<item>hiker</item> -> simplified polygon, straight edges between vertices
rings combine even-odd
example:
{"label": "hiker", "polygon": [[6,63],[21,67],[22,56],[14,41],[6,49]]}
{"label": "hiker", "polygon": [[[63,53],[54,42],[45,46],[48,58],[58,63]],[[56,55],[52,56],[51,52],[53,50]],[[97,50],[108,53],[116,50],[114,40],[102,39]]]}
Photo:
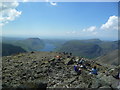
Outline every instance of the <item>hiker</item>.
{"label": "hiker", "polygon": [[79,76],[81,74],[81,70],[77,64],[76,66],[75,64],[74,69],[77,73]]}
{"label": "hiker", "polygon": [[97,70],[95,65],[93,69],[92,67],[92,71],[89,73],[92,74],[98,75]]}
{"label": "hiker", "polygon": [[77,74],[78,75],[82,74],[81,73],[81,69],[79,67]]}
{"label": "hiker", "polygon": [[75,71],[78,72],[78,65],[75,65],[74,68]]}

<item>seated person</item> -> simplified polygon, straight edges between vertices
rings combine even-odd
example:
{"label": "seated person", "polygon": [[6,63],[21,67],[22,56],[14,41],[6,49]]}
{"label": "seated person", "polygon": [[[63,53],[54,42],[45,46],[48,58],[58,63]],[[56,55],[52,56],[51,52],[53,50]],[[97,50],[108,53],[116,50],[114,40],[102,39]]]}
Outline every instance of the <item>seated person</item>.
{"label": "seated person", "polygon": [[77,74],[78,75],[82,74],[81,73],[81,69],[79,67]]}
{"label": "seated person", "polygon": [[98,74],[97,72],[98,72],[96,68],[96,66],[94,66],[94,69],[93,67],[90,73],[91,74],[99,75]]}
{"label": "seated person", "polygon": [[76,66],[75,64],[74,69],[77,73],[78,75],[81,74],[81,70],[77,64]]}
{"label": "seated person", "polygon": [[74,68],[75,71],[78,72],[78,65],[75,65]]}

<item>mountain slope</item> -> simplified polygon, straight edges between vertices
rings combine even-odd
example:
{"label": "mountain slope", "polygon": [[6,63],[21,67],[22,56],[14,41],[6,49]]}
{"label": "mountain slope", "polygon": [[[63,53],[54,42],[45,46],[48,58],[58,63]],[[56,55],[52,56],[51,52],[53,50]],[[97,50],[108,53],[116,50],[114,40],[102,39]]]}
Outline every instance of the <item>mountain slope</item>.
{"label": "mountain slope", "polygon": [[72,40],[67,42],[61,46],[58,50],[60,52],[64,52],[62,51],[66,52],[70,52],[74,54],[72,55],[82,56],[90,58],[94,58],[105,54],[115,50],[118,49],[118,41],[114,41],[116,42],[112,41],[111,42],[109,41],[110,42],[106,41],[102,41],[98,39],[92,39],[88,40]]}
{"label": "mountain slope", "polygon": [[104,41],[98,44],[103,50],[103,54],[105,54],[115,50],[118,49],[118,41],[110,41],[112,42],[105,41],[107,42]]}
{"label": "mountain slope", "polygon": [[27,38],[29,39],[20,40],[9,42],[9,43],[13,45],[22,47],[24,50],[29,51],[38,51],[44,47],[45,46],[43,40],[42,40],[38,38]]}
{"label": "mountain slope", "polygon": [[1,49],[2,53],[2,56],[6,56],[10,55],[15,54],[26,52],[25,50],[18,46],[16,46],[8,44],[2,43],[2,51]]}
{"label": "mountain slope", "polygon": [[63,52],[63,51],[66,52],[70,52],[74,54],[72,55],[81,56],[82,56],[90,58],[96,57],[100,55],[101,55],[102,49],[99,45],[92,43],[86,43],[85,41],[85,44],[82,40],[82,42],[78,40],[72,40],[74,41],[69,41],[64,44],[63,45],[58,51]]}
{"label": "mountain slope", "polygon": [[113,65],[119,65],[118,60],[118,53],[120,53],[120,50],[115,50],[103,56],[101,56],[95,59],[96,60],[99,62],[108,64]]}

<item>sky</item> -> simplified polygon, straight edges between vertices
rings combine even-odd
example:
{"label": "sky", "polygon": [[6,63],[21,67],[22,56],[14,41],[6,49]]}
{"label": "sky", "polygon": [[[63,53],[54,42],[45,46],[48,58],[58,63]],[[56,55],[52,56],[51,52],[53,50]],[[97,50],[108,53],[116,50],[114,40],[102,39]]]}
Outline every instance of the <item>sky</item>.
{"label": "sky", "polygon": [[89,39],[98,38],[102,40],[117,40],[118,38],[118,3],[116,2],[18,2],[9,3],[3,3],[2,14],[0,17],[0,27],[2,27],[2,36],[17,37],[32,37],[47,38],[51,38],[58,39],[56,38],[63,39]]}

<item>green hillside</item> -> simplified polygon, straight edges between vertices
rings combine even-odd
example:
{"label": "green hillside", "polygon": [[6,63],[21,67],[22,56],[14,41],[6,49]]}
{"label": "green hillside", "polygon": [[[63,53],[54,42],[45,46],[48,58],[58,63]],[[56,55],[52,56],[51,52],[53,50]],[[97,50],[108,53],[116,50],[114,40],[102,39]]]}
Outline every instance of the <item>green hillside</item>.
{"label": "green hillside", "polygon": [[[2,56],[6,56],[10,55],[15,54],[26,52],[25,50],[18,46],[16,46],[8,44],[2,43]],[[0,43],[0,45],[1,45],[1,44]]]}
{"label": "green hillside", "polygon": [[110,41],[112,42],[108,41],[110,42],[106,41],[102,41],[98,39],[91,39],[87,40],[72,40],[67,42],[61,46],[58,50],[60,52],[69,52],[73,53],[73,55],[81,56],[89,58],[95,58],[97,57],[105,54],[115,50],[118,49],[118,41]]}
{"label": "green hillside", "polygon": [[120,53],[120,50],[115,50],[103,56],[101,56],[95,59],[96,61],[107,64],[114,65],[119,65],[118,60],[118,53]]}
{"label": "green hillside", "polygon": [[68,41],[67,43],[63,44],[63,46],[57,51],[64,52],[62,51],[66,52],[70,52],[74,54],[72,55],[81,56],[82,56],[90,58],[96,57],[100,55],[101,55],[102,50],[100,46],[96,44],[92,43],[84,43],[80,41],[79,43],[79,40],[74,40],[72,41]]}
{"label": "green hillside", "polygon": [[103,50],[103,54],[110,53],[108,52],[113,51],[117,49],[118,49],[118,42],[117,41],[115,42],[108,42],[102,41],[104,42],[99,43],[99,45]]}
{"label": "green hillside", "polygon": [[[22,47],[23,49],[27,51],[38,51],[43,48],[45,45],[44,45],[44,42],[40,39],[39,38],[28,38],[28,39],[24,39],[24,40],[16,40],[16,41],[13,40],[13,41],[10,42],[6,42],[7,43],[9,44],[9,43],[13,45]],[[4,42],[5,42],[5,41]]]}

